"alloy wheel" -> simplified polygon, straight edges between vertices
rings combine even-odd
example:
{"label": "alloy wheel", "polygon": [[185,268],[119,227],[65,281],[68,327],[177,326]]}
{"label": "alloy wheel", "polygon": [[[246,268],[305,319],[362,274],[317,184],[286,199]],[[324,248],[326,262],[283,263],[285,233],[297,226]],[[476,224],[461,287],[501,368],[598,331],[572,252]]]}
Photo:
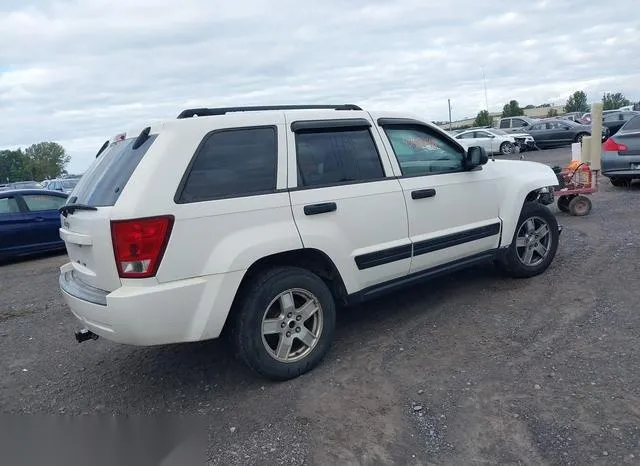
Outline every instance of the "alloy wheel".
{"label": "alloy wheel", "polygon": [[549,225],[546,220],[540,217],[530,217],[519,228],[516,238],[516,249],[518,257],[522,264],[529,267],[535,267],[545,260],[551,248],[552,237]]}
{"label": "alloy wheel", "polygon": [[323,311],[318,298],[308,291],[301,289],[290,289],[281,293],[271,301],[263,315],[262,322],[262,342],[269,355],[278,361],[288,363],[299,361],[307,356],[317,345],[323,330]]}

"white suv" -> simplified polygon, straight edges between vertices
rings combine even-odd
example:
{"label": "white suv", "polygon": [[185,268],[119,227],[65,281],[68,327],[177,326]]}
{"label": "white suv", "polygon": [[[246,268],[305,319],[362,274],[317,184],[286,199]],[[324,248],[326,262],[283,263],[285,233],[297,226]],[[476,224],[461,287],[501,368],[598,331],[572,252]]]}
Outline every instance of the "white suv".
{"label": "white suv", "polygon": [[329,348],[334,333],[336,306],[362,301],[433,276],[490,260],[511,277],[529,277],[542,273],[554,259],[561,231],[554,216],[540,200],[548,199],[548,188],[559,183],[552,169],[539,163],[516,161],[489,161],[482,147],[465,148],[438,127],[405,114],[367,112],[354,105],[221,108],[185,110],[177,119],[150,126],[130,137],[123,135],[105,144],[60,211],[69,262],[61,267],[60,286],[68,306],[85,327],[75,335],[79,341],[100,336],[124,344],[151,345],[212,339],[228,333],[245,363],[265,377],[282,380],[296,377],[318,364]]}

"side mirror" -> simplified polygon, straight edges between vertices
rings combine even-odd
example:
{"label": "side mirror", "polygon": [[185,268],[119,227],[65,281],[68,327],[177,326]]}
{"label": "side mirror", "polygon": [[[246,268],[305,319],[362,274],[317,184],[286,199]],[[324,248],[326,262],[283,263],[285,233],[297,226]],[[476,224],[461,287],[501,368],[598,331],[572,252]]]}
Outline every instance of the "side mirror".
{"label": "side mirror", "polygon": [[480,146],[471,146],[467,151],[465,159],[465,169],[469,170],[485,164],[488,162],[488,157],[484,148]]}

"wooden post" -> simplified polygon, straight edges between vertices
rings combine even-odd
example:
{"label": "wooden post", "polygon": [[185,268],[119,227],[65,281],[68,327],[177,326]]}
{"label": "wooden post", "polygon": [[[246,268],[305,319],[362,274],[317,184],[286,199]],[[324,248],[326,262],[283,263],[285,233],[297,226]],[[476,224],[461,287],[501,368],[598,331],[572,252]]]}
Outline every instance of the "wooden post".
{"label": "wooden post", "polygon": [[585,163],[590,163],[591,152],[594,139],[593,136],[585,136],[582,140],[582,146],[581,151],[580,162]]}

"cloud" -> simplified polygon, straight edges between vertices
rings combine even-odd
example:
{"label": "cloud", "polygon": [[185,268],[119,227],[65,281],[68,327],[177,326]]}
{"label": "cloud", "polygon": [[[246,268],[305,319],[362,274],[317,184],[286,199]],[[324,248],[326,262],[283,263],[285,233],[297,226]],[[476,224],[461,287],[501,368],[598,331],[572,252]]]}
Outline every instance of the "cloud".
{"label": "cloud", "polygon": [[437,4],[423,0],[329,0],[306,2],[279,0],[276,8],[271,0],[186,0],[180,3],[170,0],[3,0],[0,10],[0,147],[24,146],[47,139],[61,142],[72,156],[71,171],[84,171],[104,140],[129,127],[164,118],[174,118],[186,107],[292,103],[351,102],[376,109],[405,110],[433,120],[447,119],[447,99],[451,99],[454,119],[472,116],[485,106],[482,72],[484,66],[490,110],[499,110],[509,99],[517,99],[522,105],[564,101],[574,90],[583,89],[593,101],[605,91],[622,92],[635,101],[640,99],[639,27],[633,16],[637,0],[619,0],[615,10],[597,0],[534,1],[515,4],[453,0]]}

